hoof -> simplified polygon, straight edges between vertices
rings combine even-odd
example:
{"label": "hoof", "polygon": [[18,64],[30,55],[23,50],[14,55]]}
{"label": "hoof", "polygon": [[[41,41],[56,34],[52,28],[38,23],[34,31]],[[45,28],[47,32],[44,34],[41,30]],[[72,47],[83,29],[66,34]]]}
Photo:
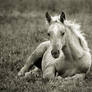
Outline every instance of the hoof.
{"label": "hoof", "polygon": [[25,75],[25,77],[28,77],[32,75],[32,76],[37,77],[40,75],[36,72],[32,71],[28,72],[26,72]]}
{"label": "hoof", "polygon": [[20,71],[18,74],[19,77],[21,77],[25,75],[23,71]]}
{"label": "hoof", "polygon": [[58,80],[62,80],[63,78],[60,76],[58,76],[54,79]]}

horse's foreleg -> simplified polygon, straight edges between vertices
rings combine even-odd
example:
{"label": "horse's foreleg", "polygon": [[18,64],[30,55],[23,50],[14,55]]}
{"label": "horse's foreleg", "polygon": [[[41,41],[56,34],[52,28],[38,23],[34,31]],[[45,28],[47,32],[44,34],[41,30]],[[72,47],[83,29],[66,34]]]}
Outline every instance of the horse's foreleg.
{"label": "horse's foreleg", "polygon": [[56,78],[55,77],[55,67],[53,66],[51,66],[47,68],[43,73],[43,78],[52,79]]}
{"label": "horse's foreleg", "polygon": [[26,79],[29,75],[30,77],[30,73],[31,74],[35,76],[39,76],[38,72],[39,74],[39,70],[36,66],[34,69],[30,70],[30,71],[25,73],[25,77]]}
{"label": "horse's foreleg", "polygon": [[40,61],[39,60],[43,55],[47,49],[49,45],[49,41],[47,41],[42,43],[34,50],[34,52],[28,57],[27,61],[22,69],[19,71],[18,76],[21,76],[25,74],[25,71],[26,73],[29,69],[30,68],[36,63],[38,62],[36,61]]}

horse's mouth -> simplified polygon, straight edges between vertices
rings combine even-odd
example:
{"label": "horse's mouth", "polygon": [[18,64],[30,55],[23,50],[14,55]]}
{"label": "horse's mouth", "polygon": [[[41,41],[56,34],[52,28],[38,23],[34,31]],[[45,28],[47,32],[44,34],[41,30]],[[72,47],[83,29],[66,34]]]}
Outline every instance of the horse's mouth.
{"label": "horse's mouth", "polygon": [[59,50],[55,51],[52,50],[51,53],[53,57],[54,59],[55,57],[55,59],[59,57],[60,53],[60,51]]}
{"label": "horse's mouth", "polygon": [[54,54],[56,55],[52,55],[55,59],[59,57],[59,54]]}

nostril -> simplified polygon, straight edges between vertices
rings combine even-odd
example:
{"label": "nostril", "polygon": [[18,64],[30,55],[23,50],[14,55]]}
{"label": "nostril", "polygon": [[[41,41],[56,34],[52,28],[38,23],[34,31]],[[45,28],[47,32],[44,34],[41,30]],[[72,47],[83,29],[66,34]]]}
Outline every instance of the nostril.
{"label": "nostril", "polygon": [[60,53],[58,49],[57,51],[58,55]]}
{"label": "nostril", "polygon": [[54,52],[55,55],[59,54],[58,53],[58,51]]}
{"label": "nostril", "polygon": [[52,49],[51,53],[53,56],[53,52],[54,52]]}
{"label": "nostril", "polygon": [[53,50],[52,49],[51,54],[59,54],[59,50]]}
{"label": "nostril", "polygon": [[59,50],[52,50],[51,53],[54,58],[58,58],[60,53]]}

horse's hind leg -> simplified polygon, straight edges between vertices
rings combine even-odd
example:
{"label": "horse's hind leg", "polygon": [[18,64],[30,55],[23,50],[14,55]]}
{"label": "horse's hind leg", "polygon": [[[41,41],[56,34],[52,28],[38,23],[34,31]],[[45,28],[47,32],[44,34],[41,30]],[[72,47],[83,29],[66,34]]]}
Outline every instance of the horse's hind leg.
{"label": "horse's hind leg", "polygon": [[64,78],[68,80],[69,79],[70,80],[79,81],[83,81],[85,78],[85,73],[81,73],[77,74],[73,75],[75,76],[69,77]]}
{"label": "horse's hind leg", "polygon": [[38,60],[39,62],[39,58],[43,57],[43,55],[47,49],[49,45],[49,41],[47,41],[42,43],[35,49],[37,50],[33,50],[35,51],[28,57],[27,61],[22,69],[19,71],[18,76],[21,76],[25,74],[25,71],[26,73],[29,69],[30,68],[36,63],[37,63]]}

